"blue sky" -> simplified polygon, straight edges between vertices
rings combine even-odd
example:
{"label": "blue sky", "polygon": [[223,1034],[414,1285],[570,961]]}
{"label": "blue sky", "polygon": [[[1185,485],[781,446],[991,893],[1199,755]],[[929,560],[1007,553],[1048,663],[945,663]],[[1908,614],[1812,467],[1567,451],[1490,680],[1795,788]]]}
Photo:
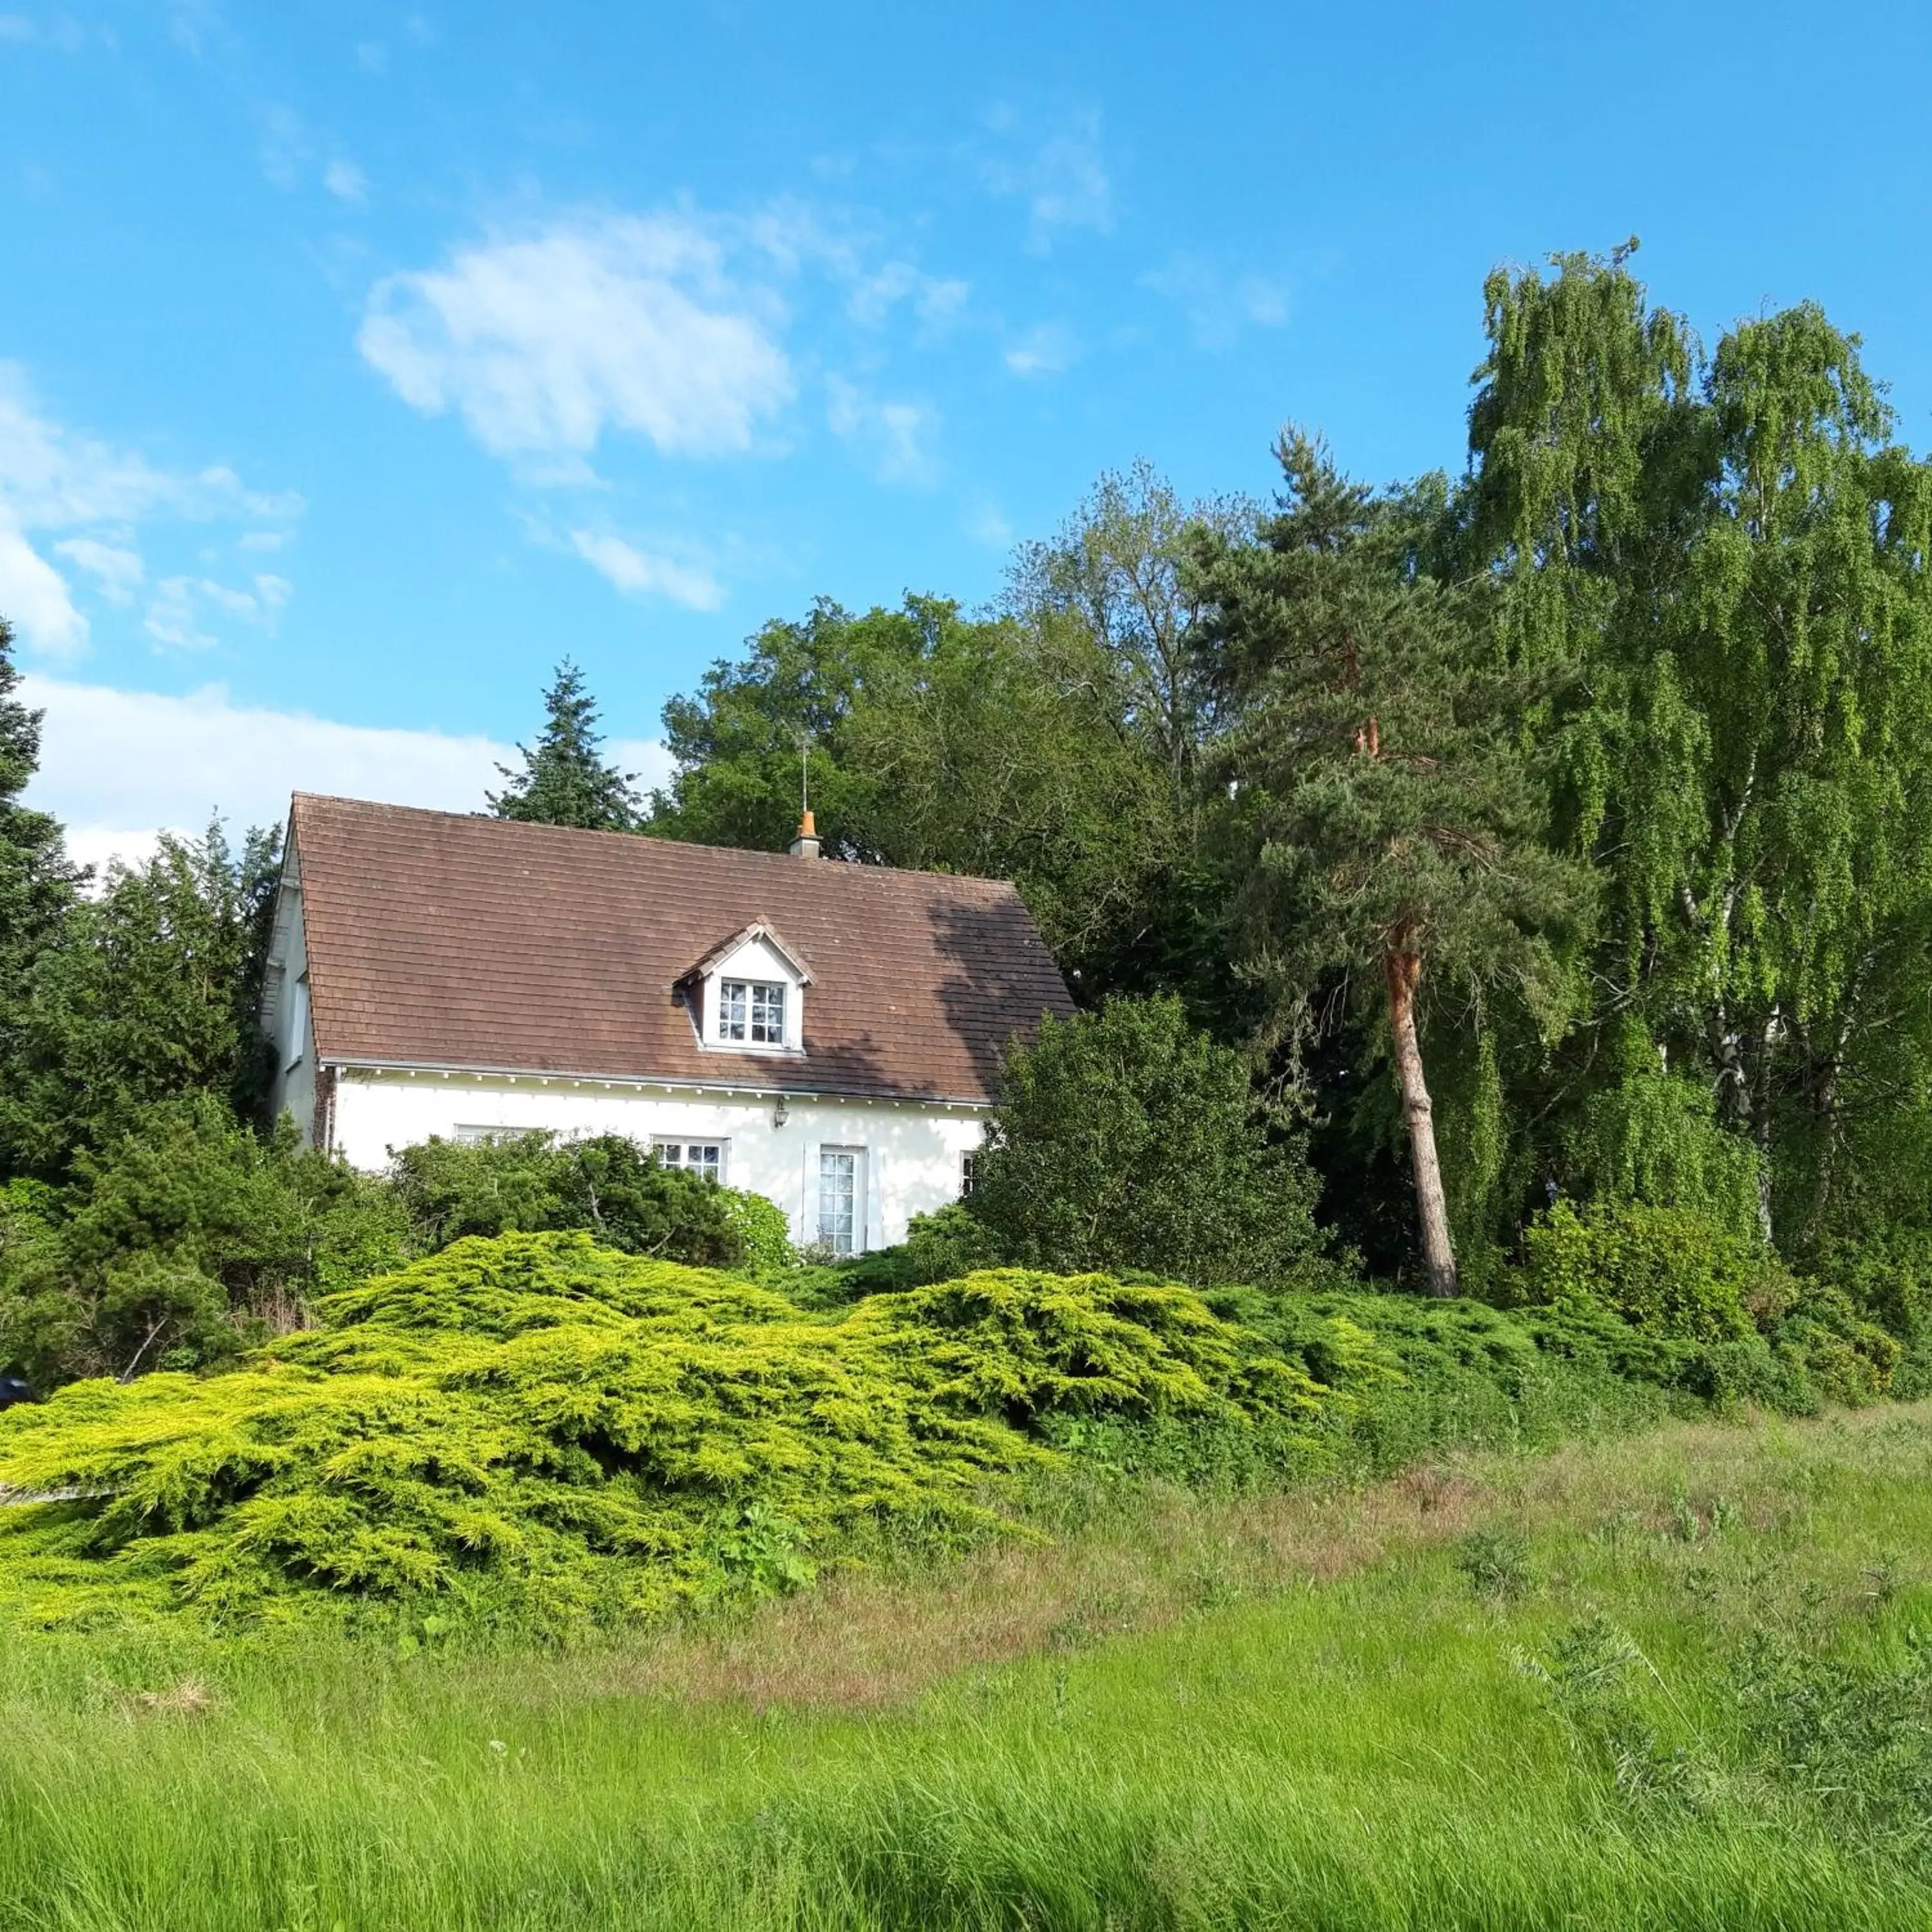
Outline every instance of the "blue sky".
{"label": "blue sky", "polygon": [[1922,8],[1398,6],[686,6],[75,4],[0,0],[0,596],[50,722],[41,800],[68,817],[85,854],[134,849],[155,825],[274,815],[292,784],[470,808],[560,655],[584,664],[614,735],[650,772],[660,705],[769,616],[799,614],[820,593],[861,606],[916,589],[987,600],[1016,540],[1050,532],[1102,468],[1148,457],[1189,494],[1269,488],[1272,434],[1291,416],[1324,430],[1348,466],[1375,479],[1458,463],[1488,268],[1641,235],[1640,271],[1710,339],[1736,316],[1812,296],[1864,337],[1916,447],[1932,443],[1927,236],[1928,53]]}

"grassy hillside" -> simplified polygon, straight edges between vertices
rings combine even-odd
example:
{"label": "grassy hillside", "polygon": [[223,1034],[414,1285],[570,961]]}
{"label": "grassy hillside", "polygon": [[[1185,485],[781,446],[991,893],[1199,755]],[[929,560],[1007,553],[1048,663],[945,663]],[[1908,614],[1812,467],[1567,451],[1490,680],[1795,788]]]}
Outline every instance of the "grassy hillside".
{"label": "grassy hillside", "polygon": [[848,1576],[720,1629],[502,1659],[352,1646],[330,1632],[218,1646],[176,1624],[122,1639],[0,1638],[0,1927],[82,1928],[1048,1926],[1893,1927],[1932,1920],[1932,1669],[1918,1634],[1932,1626],[1932,1406],[1788,1424],[1681,1423],[1542,1457],[1454,1460],[1363,1487],[1210,1502],[1136,1486],[1094,1490],[1053,1544],[998,1543],[928,1576]]}

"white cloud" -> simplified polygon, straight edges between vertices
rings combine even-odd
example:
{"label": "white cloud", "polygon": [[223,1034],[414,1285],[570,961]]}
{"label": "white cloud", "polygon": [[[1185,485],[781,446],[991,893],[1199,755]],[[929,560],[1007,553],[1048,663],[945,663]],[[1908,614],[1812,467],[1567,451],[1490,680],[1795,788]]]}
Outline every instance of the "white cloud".
{"label": "white cloud", "polygon": [[368,186],[368,178],[362,170],[352,163],[339,158],[332,160],[325,168],[322,178],[324,188],[332,196],[347,203],[359,205],[366,200]]}
{"label": "white cloud", "polygon": [[356,49],[356,64],[364,71],[380,75],[386,70],[388,63],[388,51],[386,44],[379,40],[368,40],[358,43]]}
{"label": "white cloud", "polygon": [[[63,11],[56,10],[44,22],[18,14],[0,14],[0,44],[42,46],[68,53],[80,52],[87,44],[88,33],[80,22]],[[104,40],[108,37],[103,29]]]}
{"label": "white cloud", "polygon": [[[281,822],[294,789],[464,812],[484,808],[484,794],[500,784],[496,765],[515,762],[513,748],[483,736],[348,725],[306,715],[236,704],[218,685],[178,698],[30,676],[22,679],[22,700],[46,712],[41,768],[27,795],[31,802],[62,819],[76,855],[98,863],[111,855],[139,857],[152,848],[157,830],[196,832],[218,812],[235,828]],[[655,740],[620,740],[610,746],[610,756],[650,783],[662,783],[670,770],[668,752]]]}
{"label": "white cloud", "polygon": [[1066,368],[1076,356],[1078,350],[1070,332],[1058,324],[1042,324],[1028,331],[1006,350],[1003,359],[1009,370],[1021,377],[1056,373]]}
{"label": "white cloud", "polygon": [[[52,656],[70,656],[86,647],[89,627],[66,577],[32,539],[38,534],[74,532],[51,544],[51,550],[90,576],[108,602],[126,604],[146,576],[146,562],[136,539],[135,526],[155,519],[195,521],[244,519],[286,523],[302,513],[301,498],[252,492],[225,466],[188,472],[159,470],[140,455],[58,424],[36,406],[22,370],[0,362],[0,610],[16,625],[28,648]],[[161,615],[164,627],[192,630],[191,615],[177,608]]]}
{"label": "white cloud", "polygon": [[[981,164],[981,179],[994,194],[1024,199],[1030,217],[1028,246],[1036,252],[1048,252],[1060,230],[1086,229],[1104,233],[1112,228],[1112,188],[1102,154],[1102,116],[1089,110],[1027,153],[994,156]],[[996,134],[1006,134],[1014,127],[1014,117],[1009,112],[998,112],[988,118]]]}
{"label": "white cloud", "polygon": [[695,217],[676,214],[573,220],[523,237],[502,237],[456,250],[442,268],[388,276],[373,292],[358,340],[362,354],[410,406],[430,415],[454,408],[487,449],[511,458],[585,459],[608,430],[640,434],[664,455],[717,455],[750,448],[760,424],[789,401],[794,389],[789,362],[774,332],[783,315],[774,298],[730,279],[722,244]]}
{"label": "white cloud", "polygon": [[926,404],[907,400],[886,402],[874,399],[843,377],[835,375],[828,379],[827,424],[835,434],[857,451],[881,482],[921,484],[934,481],[938,464],[930,447],[940,426],[938,412]]}
{"label": "white cloud", "polygon": [[976,541],[994,548],[1004,550],[1012,545],[1015,535],[1012,524],[997,505],[984,503],[968,518],[965,526],[968,535]]}
{"label": "white cloud", "polygon": [[930,277],[903,260],[889,260],[875,271],[857,274],[847,304],[849,316],[864,328],[881,328],[899,303],[909,302],[919,320],[931,327],[950,322],[964,306],[970,290],[964,280]]}
{"label": "white cloud", "polygon": [[146,613],[144,628],[158,642],[175,648],[194,650],[211,648],[218,640],[198,628],[204,605],[249,625],[272,628],[274,616],[287,604],[292,588],[286,578],[263,573],[255,577],[250,589],[224,584],[209,578],[177,575],[161,580]]}
{"label": "white cloud", "polygon": [[272,185],[286,190],[295,189],[313,152],[305,124],[292,110],[284,105],[268,103],[258,110],[262,130],[260,160],[263,173]]}
{"label": "white cloud", "polygon": [[32,547],[16,526],[0,519],[0,614],[5,614],[29,646],[50,656],[72,656],[84,650],[90,634],[87,620],[75,607],[65,579]]}
{"label": "white cloud", "polygon": [[1139,278],[1142,285],[1174,304],[1186,316],[1197,343],[1204,348],[1224,348],[1246,327],[1278,328],[1286,324],[1292,312],[1292,290],[1282,278],[1250,272],[1232,273],[1202,255],[1180,254]]}
{"label": "white cloud", "polygon": [[67,557],[96,579],[101,595],[110,602],[124,605],[131,602],[134,591],[145,579],[145,565],[140,553],[122,544],[105,542],[95,538],[80,537],[58,542],[53,546],[56,554]]}
{"label": "white cloud", "polygon": [[648,553],[615,536],[577,530],[568,533],[571,547],[620,591],[634,596],[660,595],[688,608],[706,611],[718,609],[724,600],[722,588],[710,571],[658,554]]}

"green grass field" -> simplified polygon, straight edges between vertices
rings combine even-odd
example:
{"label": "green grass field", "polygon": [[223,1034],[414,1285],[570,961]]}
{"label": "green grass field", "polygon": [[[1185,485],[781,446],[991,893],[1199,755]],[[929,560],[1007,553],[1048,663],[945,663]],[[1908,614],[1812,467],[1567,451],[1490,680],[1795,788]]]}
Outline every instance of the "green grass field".
{"label": "green grass field", "polygon": [[224,1648],[186,1640],[0,1640],[0,1928],[62,1928],[904,1927],[1904,1927],[1932,1922],[1932,1406],[1790,1424],[1684,1424],[1537,1458],[1470,1458],[1356,1490],[1214,1502],[1142,1492],[1088,1498],[1052,1544],[994,1549],[926,1576],[844,1579],[730,1628],[558,1654],[483,1658],[352,1648],[334,1640]]}

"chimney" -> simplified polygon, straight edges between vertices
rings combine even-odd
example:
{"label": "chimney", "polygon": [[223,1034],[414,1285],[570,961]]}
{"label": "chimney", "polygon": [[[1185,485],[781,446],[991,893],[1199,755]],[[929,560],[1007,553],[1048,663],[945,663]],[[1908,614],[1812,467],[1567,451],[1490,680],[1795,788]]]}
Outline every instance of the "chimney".
{"label": "chimney", "polygon": [[797,834],[788,848],[790,856],[817,860],[820,855],[820,843],[816,835],[814,814],[807,808],[802,814]]}

